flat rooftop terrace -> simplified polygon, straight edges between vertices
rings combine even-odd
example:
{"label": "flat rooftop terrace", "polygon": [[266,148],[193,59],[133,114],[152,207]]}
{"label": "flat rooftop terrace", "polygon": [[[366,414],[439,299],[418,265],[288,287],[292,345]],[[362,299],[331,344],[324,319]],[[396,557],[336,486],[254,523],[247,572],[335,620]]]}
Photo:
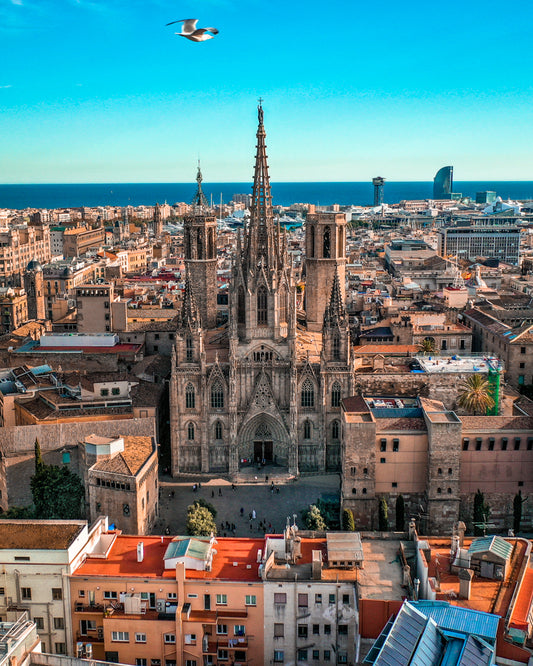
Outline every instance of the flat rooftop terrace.
{"label": "flat rooftop terrace", "polygon": [[422,369],[427,373],[439,373],[443,374],[450,373],[487,373],[491,370],[503,369],[502,363],[494,357],[472,356],[425,356],[417,355],[416,359],[419,363]]}
{"label": "flat rooftop terrace", "polygon": [[358,571],[358,583],[361,589],[361,598],[366,599],[391,600],[402,600],[406,595],[406,591],[402,585],[402,569],[399,558],[400,540],[363,539],[364,568]]}

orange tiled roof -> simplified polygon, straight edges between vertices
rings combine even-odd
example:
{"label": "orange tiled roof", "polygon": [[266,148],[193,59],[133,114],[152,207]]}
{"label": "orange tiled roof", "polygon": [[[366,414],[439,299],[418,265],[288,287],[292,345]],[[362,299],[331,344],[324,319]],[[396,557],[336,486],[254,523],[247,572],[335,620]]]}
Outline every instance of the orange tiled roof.
{"label": "orange tiled roof", "polygon": [[527,631],[528,629],[528,617],[533,601],[533,569],[528,568],[525,573],[524,578],[511,615],[509,626]]}

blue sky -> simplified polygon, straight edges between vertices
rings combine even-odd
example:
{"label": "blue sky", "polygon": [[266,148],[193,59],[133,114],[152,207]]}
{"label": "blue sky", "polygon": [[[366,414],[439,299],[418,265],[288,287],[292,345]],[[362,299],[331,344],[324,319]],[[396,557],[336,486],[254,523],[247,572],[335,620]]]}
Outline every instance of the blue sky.
{"label": "blue sky", "polygon": [[[263,96],[272,180],[277,181],[360,181],[379,174],[391,180],[430,180],[441,165],[454,164],[456,180],[533,180],[533,50],[530,46],[533,4],[528,0],[506,4],[489,0],[466,0],[363,3],[339,1],[174,0],[0,0],[0,183],[75,182],[185,182],[194,180],[196,159],[200,156],[206,182],[249,181],[253,170],[257,97]],[[210,41],[198,44],[174,35],[177,26],[164,27],[169,20],[198,17],[200,26],[216,26],[221,33]]]}

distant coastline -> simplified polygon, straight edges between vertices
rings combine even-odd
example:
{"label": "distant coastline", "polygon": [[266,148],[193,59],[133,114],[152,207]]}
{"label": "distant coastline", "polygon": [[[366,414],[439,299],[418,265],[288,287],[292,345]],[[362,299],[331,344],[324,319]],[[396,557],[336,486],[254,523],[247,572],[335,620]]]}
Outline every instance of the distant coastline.
{"label": "distant coastline", "polygon": [[[84,206],[92,207],[99,206],[153,205],[157,202],[162,203],[190,202],[197,187],[195,183],[105,183],[101,184],[12,184],[0,185],[0,208],[20,209],[29,208],[64,208]],[[371,182],[296,182],[280,183],[272,182],[273,204],[287,206],[294,203],[309,203],[321,205],[373,205],[373,190]],[[472,197],[479,191],[492,190],[504,199],[533,199],[533,181],[455,181],[453,190]],[[387,182],[384,189],[384,201],[391,204],[404,199],[426,199],[432,197],[432,182]],[[251,182],[231,183],[203,183],[207,198],[217,204],[222,196],[223,203],[229,202],[234,194],[251,193]]]}

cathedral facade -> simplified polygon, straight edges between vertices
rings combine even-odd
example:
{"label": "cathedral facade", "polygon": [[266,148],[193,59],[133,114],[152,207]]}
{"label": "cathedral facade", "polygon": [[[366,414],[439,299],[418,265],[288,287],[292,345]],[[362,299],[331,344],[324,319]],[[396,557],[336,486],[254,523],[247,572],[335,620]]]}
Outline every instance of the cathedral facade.
{"label": "cathedral facade", "polygon": [[288,474],[340,471],[341,449],[341,399],[353,394],[353,366],[347,316],[344,304],[346,228],[345,216],[338,213],[309,214],[306,225],[306,277],[305,304],[307,325],[302,325],[303,313],[297,313],[296,285],[284,235],[274,221],[262,109],[259,105],[256,154],[251,215],[242,235],[238,235],[229,294],[229,319],[224,326],[216,328],[216,219],[209,215],[201,189],[201,174],[192,214],[184,220],[184,243],[187,272],[185,291],[173,355],[170,394],[172,474],[192,473],[223,474],[235,479],[242,467],[261,462],[286,469]]}

